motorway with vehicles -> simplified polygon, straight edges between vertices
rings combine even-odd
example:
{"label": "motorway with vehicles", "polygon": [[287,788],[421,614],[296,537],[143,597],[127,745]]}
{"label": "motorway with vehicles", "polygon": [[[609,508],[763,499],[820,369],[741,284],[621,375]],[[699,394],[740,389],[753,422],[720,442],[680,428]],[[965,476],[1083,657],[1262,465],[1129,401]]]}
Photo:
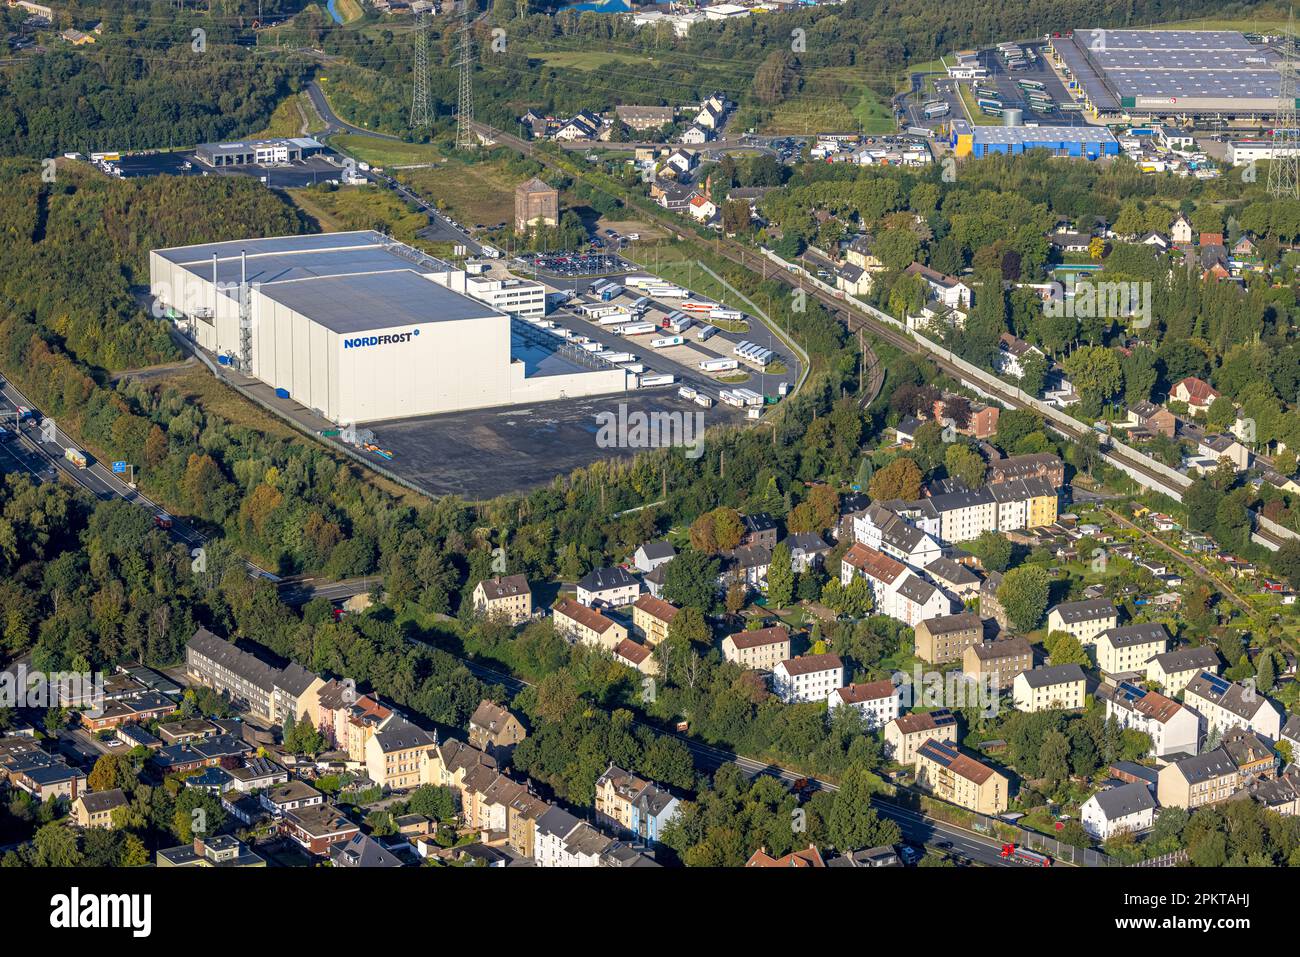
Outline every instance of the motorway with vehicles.
{"label": "motorway with vehicles", "polygon": [[[118,498],[145,510],[174,540],[196,550],[205,543],[206,537],[191,525],[175,517],[112,471],[110,466],[89,457],[86,467],[78,467],[68,456],[68,450],[81,451],[80,447],[50,419],[41,416],[32,402],[6,379],[0,386],[0,425],[13,435],[0,444],[0,471],[29,474],[37,483],[57,481],[60,475],[101,501]],[[281,584],[281,598],[290,604],[302,604],[315,597],[336,601],[371,591],[383,579],[375,576],[338,582],[311,579],[282,581],[280,577],[248,560],[243,560],[250,576]],[[14,428],[19,407],[33,410],[33,416]]]}

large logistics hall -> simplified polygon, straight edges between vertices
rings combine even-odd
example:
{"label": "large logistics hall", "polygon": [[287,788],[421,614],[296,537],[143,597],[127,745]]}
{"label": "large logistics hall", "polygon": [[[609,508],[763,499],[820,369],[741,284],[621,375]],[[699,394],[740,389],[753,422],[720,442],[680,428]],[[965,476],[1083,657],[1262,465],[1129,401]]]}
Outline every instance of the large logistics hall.
{"label": "large logistics hall", "polygon": [[1128,114],[1242,117],[1261,117],[1276,110],[1280,87],[1275,52],[1230,31],[1123,30],[1087,29],[1050,37],[1046,46],[1056,66],[1064,72],[1073,91],[1084,96],[1086,106],[1098,115]]}
{"label": "large logistics hall", "polygon": [[1102,156],[1116,155],[1120,152],[1118,140],[1104,127],[1081,125],[1069,126],[979,125],[973,126],[964,119],[953,119],[949,125],[949,142],[958,157],[971,156],[978,158],[995,154],[1020,154],[1030,150],[1043,149],[1055,156],[1096,159]]}
{"label": "large logistics hall", "polygon": [[336,423],[349,424],[625,391],[629,375],[619,367],[594,367],[538,345],[518,320],[465,294],[466,273],[372,230],[314,235],[250,239],[150,251],[151,294],[198,345]]}

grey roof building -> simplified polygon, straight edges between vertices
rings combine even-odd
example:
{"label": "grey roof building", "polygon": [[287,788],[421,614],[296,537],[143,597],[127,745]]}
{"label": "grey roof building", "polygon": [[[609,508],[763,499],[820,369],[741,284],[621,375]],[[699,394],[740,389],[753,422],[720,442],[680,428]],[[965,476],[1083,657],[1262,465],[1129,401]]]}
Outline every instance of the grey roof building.
{"label": "grey roof building", "polygon": [[359,868],[388,868],[404,866],[402,860],[387,850],[370,836],[358,833],[348,840],[331,846],[329,852],[331,863],[336,867]]}

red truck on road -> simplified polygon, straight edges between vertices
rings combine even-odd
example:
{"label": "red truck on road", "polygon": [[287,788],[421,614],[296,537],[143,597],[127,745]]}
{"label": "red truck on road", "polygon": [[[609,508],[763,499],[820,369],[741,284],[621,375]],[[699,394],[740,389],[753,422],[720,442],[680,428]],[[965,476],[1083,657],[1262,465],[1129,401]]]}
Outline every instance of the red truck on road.
{"label": "red truck on road", "polygon": [[1047,867],[1052,865],[1052,859],[1048,856],[1011,843],[1004,843],[1000,854],[1001,858],[1010,859],[1030,866]]}

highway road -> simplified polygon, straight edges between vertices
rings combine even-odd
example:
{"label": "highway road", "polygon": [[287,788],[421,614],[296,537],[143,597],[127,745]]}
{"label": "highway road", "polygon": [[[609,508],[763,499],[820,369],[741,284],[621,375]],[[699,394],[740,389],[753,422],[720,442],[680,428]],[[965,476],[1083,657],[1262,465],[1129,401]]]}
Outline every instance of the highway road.
{"label": "highway road", "polygon": [[[898,824],[904,840],[919,847],[949,845],[939,849],[953,856],[959,855],[984,866],[1003,867],[1020,867],[1024,865],[1000,857],[1002,843],[936,820],[916,811],[876,797],[871,803],[880,816]],[[774,776],[788,785],[803,779],[815,790],[833,792],[839,789],[833,783],[767,762],[745,756],[701,742],[652,722],[636,719],[635,723],[659,735],[676,738],[691,752],[695,765],[703,771],[714,772],[726,764],[735,764],[750,778],[760,775]],[[513,694],[531,686],[529,682],[466,658],[446,652],[461,661],[471,673],[482,680],[501,685]]]}
{"label": "highway road", "polygon": [[400,141],[399,137],[389,134],[370,130],[352,125],[335,114],[317,80],[313,80],[308,84],[307,91],[314,107],[327,125],[325,136],[341,132],[373,137],[395,141]]}
{"label": "highway road", "polygon": [[[36,413],[35,417],[15,430],[16,411],[19,406],[35,410],[36,406],[7,379],[0,386],[0,423],[17,435],[0,445],[0,465],[7,471],[27,472],[38,482],[56,481],[60,474],[101,501],[119,498],[141,508],[154,517],[168,516],[173,526],[167,531],[173,539],[194,549],[202,546],[206,539],[197,529],[172,516],[162,507],[113,473],[104,463],[92,460],[87,468],[78,468],[65,458],[66,448],[81,448],[58,427],[55,422]],[[245,560],[250,577],[279,581],[278,577],[253,563]]]}

